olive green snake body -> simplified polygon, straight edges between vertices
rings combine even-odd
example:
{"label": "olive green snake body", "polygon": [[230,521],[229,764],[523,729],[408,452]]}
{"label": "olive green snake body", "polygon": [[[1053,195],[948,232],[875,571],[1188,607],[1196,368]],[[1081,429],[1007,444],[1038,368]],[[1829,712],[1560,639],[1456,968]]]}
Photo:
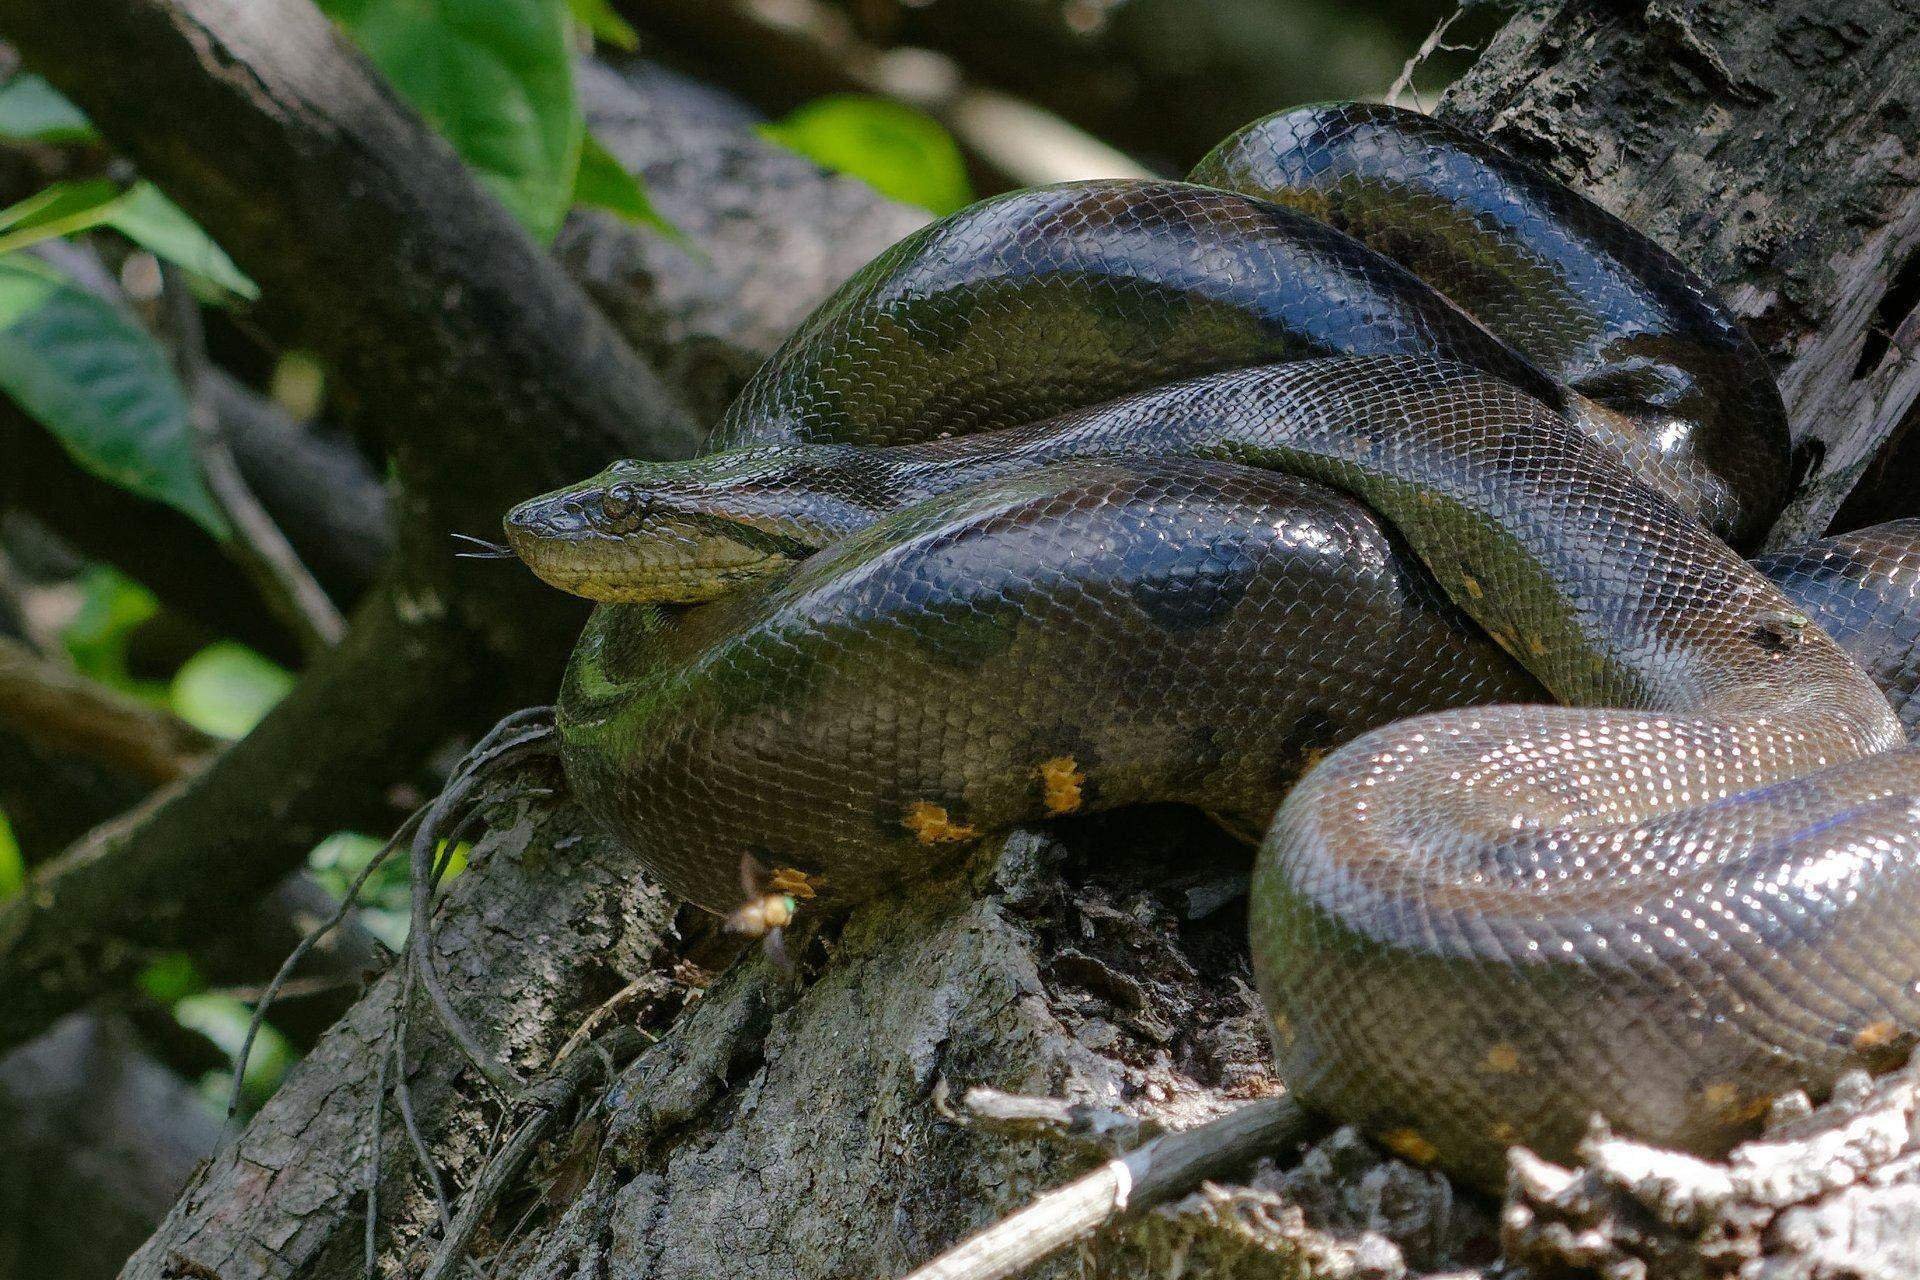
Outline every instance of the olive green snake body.
{"label": "olive green snake body", "polygon": [[1678,262],[1573,193],[1456,130],[1388,108],[1326,105],[1249,125],[1183,183],[1083,183],[989,200],[907,239],[821,307],[753,380],[715,435],[724,452],[683,464],[628,464],[514,513],[509,541],[549,581],[611,600],[723,597],[675,615],[634,603],[604,605],[580,642],[558,705],[563,754],[574,790],[669,887],[718,912],[739,906],[742,857],[787,893],[851,901],[897,889],[1008,824],[1153,800],[1195,804],[1262,838],[1251,898],[1252,951],[1284,1081],[1312,1105],[1359,1124],[1402,1154],[1490,1183],[1514,1142],[1564,1156],[1596,1113],[1625,1132],[1712,1153],[1749,1131],[1772,1097],[1901,1052],[1920,1023],[1920,763],[1892,706],[1835,635],[1909,704],[1919,540],[1905,522],[1748,564],[1725,544],[1762,529],[1785,490],[1785,418],[1760,353]]}

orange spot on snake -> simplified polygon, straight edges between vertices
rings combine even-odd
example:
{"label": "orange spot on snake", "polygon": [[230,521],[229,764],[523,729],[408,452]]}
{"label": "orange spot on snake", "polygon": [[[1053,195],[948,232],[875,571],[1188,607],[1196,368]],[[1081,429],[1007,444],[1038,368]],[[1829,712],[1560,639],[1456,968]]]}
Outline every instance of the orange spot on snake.
{"label": "orange spot on snake", "polygon": [[1086,779],[1072,756],[1057,756],[1042,762],[1038,768],[1045,807],[1050,815],[1061,815],[1075,812],[1083,802],[1082,789]]}
{"label": "orange spot on snake", "polygon": [[1708,1108],[1719,1112],[1728,1119],[1743,1122],[1757,1119],[1766,1113],[1773,1099],[1766,1095],[1746,1095],[1733,1083],[1721,1082],[1706,1087],[1702,1092],[1702,1101]]}
{"label": "orange spot on snake", "polygon": [[1739,1104],[1741,1096],[1737,1087],[1729,1083],[1722,1082],[1707,1086],[1702,1092],[1702,1099],[1706,1106],[1712,1109],[1722,1111],[1730,1111]]}
{"label": "orange spot on snake", "polygon": [[1477,580],[1470,575],[1464,573],[1460,576],[1462,584],[1468,595],[1475,599],[1480,599],[1484,597],[1483,589]]}
{"label": "orange spot on snake", "polygon": [[1487,1070],[1498,1073],[1508,1074],[1519,1070],[1521,1063],[1519,1052],[1513,1045],[1505,1043],[1493,1045],[1486,1053],[1483,1063]]}
{"label": "orange spot on snake", "polygon": [[1890,1020],[1880,1020],[1863,1027],[1852,1039],[1852,1048],[1859,1053],[1887,1047],[1895,1041],[1899,1034],[1897,1024]]}
{"label": "orange spot on snake", "polygon": [[945,808],[927,801],[916,801],[906,807],[902,820],[903,824],[923,844],[954,843],[977,838],[978,832],[973,826],[953,822]]}
{"label": "orange spot on snake", "polygon": [[775,868],[768,878],[767,884],[770,892],[789,895],[798,899],[806,900],[816,898],[819,881],[803,872],[789,867]]}
{"label": "orange spot on snake", "polygon": [[1422,1165],[1431,1164],[1438,1156],[1438,1149],[1415,1129],[1404,1128],[1390,1131],[1382,1135],[1382,1141],[1400,1157]]}

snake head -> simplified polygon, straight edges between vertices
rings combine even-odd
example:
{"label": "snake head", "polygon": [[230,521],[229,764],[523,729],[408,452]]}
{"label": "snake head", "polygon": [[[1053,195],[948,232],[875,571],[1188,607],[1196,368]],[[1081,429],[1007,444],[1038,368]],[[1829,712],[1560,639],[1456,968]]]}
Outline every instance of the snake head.
{"label": "snake head", "polygon": [[848,446],[784,445],[730,451],[684,461],[622,461],[586,481],[524,501],[507,514],[504,525],[509,546],[543,582],[598,602],[695,604],[775,573],[875,519],[880,512],[863,499],[864,451]]}

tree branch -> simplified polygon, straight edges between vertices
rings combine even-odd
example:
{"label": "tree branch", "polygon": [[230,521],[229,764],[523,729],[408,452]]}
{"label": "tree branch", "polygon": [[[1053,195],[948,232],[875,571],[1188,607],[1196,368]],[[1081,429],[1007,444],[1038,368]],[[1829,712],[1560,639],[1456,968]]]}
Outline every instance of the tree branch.
{"label": "tree branch", "polygon": [[0,904],[0,970],[9,998],[0,1004],[0,1044],[19,1044],[92,996],[127,981],[156,950],[173,949],[212,931],[294,869],[321,838],[343,828],[385,830],[397,819],[386,792],[405,767],[443,737],[444,727],[488,704],[469,637],[447,626],[398,615],[388,592],[379,592],[359,614],[344,644],[328,653],[248,737],[233,745],[192,778],[160,792],[139,807],[90,833],[58,858],[34,870],[27,890]]}
{"label": "tree branch", "polygon": [[29,62],[74,99],[108,137],[205,227],[263,287],[268,328],[327,359],[346,395],[383,428],[401,482],[400,555],[390,587],[361,611],[352,632],[253,733],[198,777],[37,871],[33,888],[0,908],[1,1046],[17,1042],[129,973],[141,951],[210,927],[296,866],[315,840],[378,807],[385,787],[451,731],[479,729],[512,704],[543,700],[583,615],[525,576],[456,561],[446,551],[449,532],[492,529],[513,500],[595,470],[613,456],[686,454],[698,438],[690,418],[579,290],[306,0],[15,0],[0,10],[0,26]]}
{"label": "tree branch", "polygon": [[[451,887],[436,927],[451,999],[466,1019],[485,1031],[498,1053],[528,1072],[544,1072],[556,1050],[603,997],[659,961],[672,926],[673,907],[664,894],[633,876],[630,865],[571,805],[514,806],[476,846],[468,870]],[[400,985],[401,967],[395,965],[301,1063],[238,1140],[219,1153],[123,1274],[129,1280],[156,1280],[188,1275],[359,1277],[363,1207],[359,1196],[368,1145],[365,1127]],[[455,1187],[470,1187],[487,1162],[485,1135],[494,1117],[491,1101],[423,999],[408,1007],[407,1059],[394,1064],[395,1077],[408,1081],[416,1124]],[[423,1234],[439,1221],[428,1184],[413,1172],[404,1119],[389,1107],[382,1144],[381,1243],[402,1258],[398,1273],[419,1275],[436,1243]],[[566,841],[566,874],[555,877],[548,840]]]}
{"label": "tree branch", "polygon": [[1229,1174],[1299,1138],[1311,1122],[1292,1098],[1280,1097],[1254,1102],[1196,1129],[1163,1135],[1053,1191],[910,1273],[905,1280],[1006,1280],[1070,1244],[1188,1192],[1202,1180]]}
{"label": "tree branch", "polygon": [[161,265],[162,295],[174,348],[173,355],[186,403],[196,460],[208,491],[232,529],[228,548],[271,609],[298,638],[309,656],[338,644],[346,629],[343,617],[251,489],[241,471],[210,395],[211,373],[199,304],[177,266]]}
{"label": "tree branch", "polygon": [[113,768],[153,786],[176,780],[197,766],[214,750],[214,740],[166,712],[97,684],[66,666],[42,659],[22,644],[0,636],[0,719],[18,734],[46,748],[71,754]]}

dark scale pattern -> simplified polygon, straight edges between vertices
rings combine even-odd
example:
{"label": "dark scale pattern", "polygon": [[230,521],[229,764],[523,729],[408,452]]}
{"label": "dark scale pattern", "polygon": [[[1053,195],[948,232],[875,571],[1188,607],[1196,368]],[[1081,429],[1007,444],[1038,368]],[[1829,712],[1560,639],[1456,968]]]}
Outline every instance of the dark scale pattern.
{"label": "dark scale pattern", "polygon": [[1023,423],[1186,375],[1223,368],[1327,354],[1433,354],[1475,365],[1552,399],[1554,385],[1423,281],[1326,225],[1271,203],[1182,183],[1108,180],[1026,190],[976,204],[906,239],[864,269],[807,320],[744,389],[715,432],[714,447],[810,439],[882,445]]}
{"label": "dark scale pattern", "polygon": [[1387,106],[1319,103],[1266,117],[1231,136],[1196,166],[1191,180],[1282,203],[1324,220],[1416,273],[1600,412],[1618,410],[1641,425],[1617,438],[1646,448],[1687,483],[1702,487],[1708,523],[1742,543],[1758,536],[1786,492],[1787,431],[1784,408],[1760,350],[1677,259],[1584,197],[1492,147],[1438,121]]}
{"label": "dark scale pattern", "polygon": [[[611,811],[648,864],[677,891],[720,912],[738,903],[740,852],[823,876],[823,891],[847,900],[898,887],[967,843],[926,827],[917,803],[941,808],[948,826],[981,833],[1050,815],[1040,768],[1079,775],[1079,813],[1145,801],[1191,802],[1260,831],[1305,765],[1374,724],[1454,704],[1542,697],[1537,684],[1461,618],[1365,508],[1324,488],[1252,468],[1177,460],[1125,459],[1061,464],[975,486],[894,515],[811,559],[778,585],[695,611],[681,627],[645,626],[650,610],[603,609],[575,657],[564,694],[570,777],[590,807]],[[1318,634],[1327,618],[1339,618],[1344,643],[1313,648],[1287,639]],[[1399,656],[1407,644],[1435,658],[1412,669]]]}
{"label": "dark scale pattern", "polygon": [[[1885,677],[1911,674],[1915,528],[1871,531],[1749,566],[1688,513],[1751,528],[1778,484],[1778,401],[1744,338],[1680,267],[1622,225],[1480,144],[1405,113],[1346,106],[1264,121],[1232,143],[1290,178],[1263,189],[1369,243],[1255,200],[1173,184],[1096,184],[1009,196],[940,223],[878,261],[802,328],[730,412],[722,442],[763,447],[659,469],[636,463],[529,509],[514,546],[557,582],[679,572],[729,538],[728,581],[824,546],[779,576],[690,612],[603,607],[580,642],[558,705],[563,753],[574,789],[670,886],[717,912],[740,903],[742,855],[843,902],[900,887],[1005,824],[1150,800],[1183,800],[1265,836],[1252,897],[1252,946],[1283,1075],[1309,1102],[1363,1125],[1401,1153],[1492,1183],[1508,1142],[1563,1156],[1594,1110],[1639,1135],[1712,1152],[1748,1130],[1771,1096],[1898,1053],[1920,1028],[1919,758],[1886,700],[1823,625]],[[1374,250],[1421,270],[1563,385],[1541,377]],[[658,526],[681,540],[625,559]],[[592,543],[593,564],[565,560],[576,538]]]}

